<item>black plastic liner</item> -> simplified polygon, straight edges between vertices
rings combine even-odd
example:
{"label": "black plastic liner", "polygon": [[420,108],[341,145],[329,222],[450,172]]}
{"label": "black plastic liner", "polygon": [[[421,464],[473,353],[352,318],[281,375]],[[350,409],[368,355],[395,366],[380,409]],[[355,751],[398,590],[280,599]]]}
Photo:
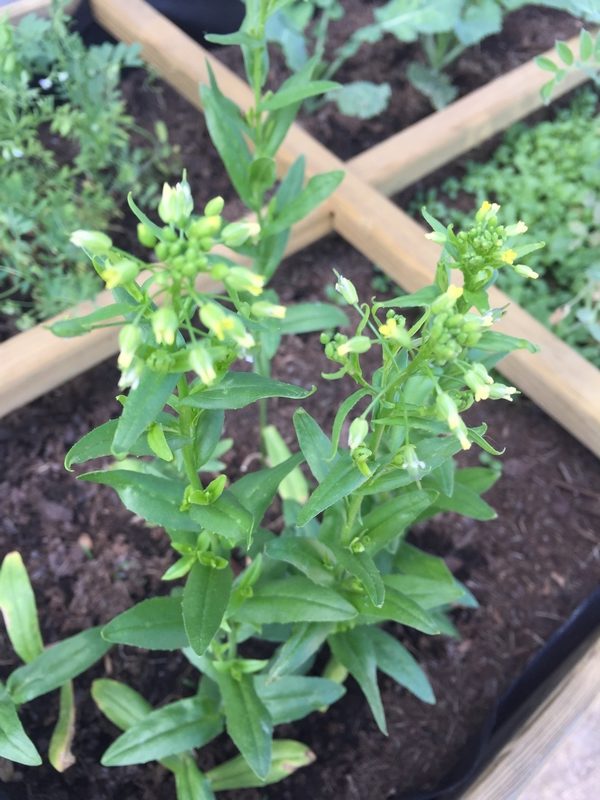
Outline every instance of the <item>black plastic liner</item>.
{"label": "black plastic liner", "polygon": [[[244,17],[245,7],[241,0],[148,0],[149,4],[164,15],[198,42],[210,46],[204,39],[205,33],[216,33],[221,34],[230,33],[238,30]],[[87,0],[83,0],[73,16],[75,28],[87,44],[97,44],[107,41],[116,41],[94,19]]]}
{"label": "black plastic liner", "polygon": [[401,794],[398,800],[449,800],[463,792],[501,748],[507,737],[500,739],[497,735],[506,726],[509,730],[512,724],[523,714],[523,707],[532,695],[540,690],[568,659],[600,626],[600,588],[597,588],[574,612],[548,640],[527,665],[522,673],[501,697],[477,733],[472,735],[467,742],[457,763],[434,790]]}

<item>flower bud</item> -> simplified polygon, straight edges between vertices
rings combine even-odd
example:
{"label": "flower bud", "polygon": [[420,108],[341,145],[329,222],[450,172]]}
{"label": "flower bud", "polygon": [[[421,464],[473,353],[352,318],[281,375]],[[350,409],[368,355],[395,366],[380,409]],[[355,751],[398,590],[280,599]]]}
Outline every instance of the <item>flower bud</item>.
{"label": "flower bud", "polygon": [[490,398],[490,387],[493,383],[493,379],[491,378],[482,364],[476,363],[464,374],[465,382],[469,388],[473,391],[476,402]]}
{"label": "flower bud", "polygon": [[131,366],[133,359],[138,348],[142,341],[142,332],[135,324],[128,324],[123,326],[119,334],[120,354],[118,358],[118,365],[121,370],[125,370]]}
{"label": "flower bud", "polygon": [[112,241],[109,236],[99,231],[77,230],[71,234],[70,241],[72,244],[87,251],[90,255],[99,256],[106,255],[112,247]]}
{"label": "flower bud", "polygon": [[358,295],[355,287],[352,282],[341,275],[338,274],[338,279],[335,285],[335,289],[349,305],[354,305],[358,303]]}
{"label": "flower bud", "polygon": [[476,214],[475,219],[477,222],[481,222],[490,216],[495,216],[500,208],[499,204],[493,203],[488,202],[490,201],[484,200]]}
{"label": "flower bud", "polygon": [[197,344],[189,350],[189,363],[191,368],[198,376],[205,385],[212,385],[216,379],[216,374],[211,356],[207,348],[201,344]]}
{"label": "flower bud", "polygon": [[189,183],[184,179],[173,187],[164,182],[162,195],[158,209],[158,213],[162,221],[168,225],[173,225],[177,227],[182,227],[188,219],[192,213],[194,205]]}
{"label": "flower bud", "polygon": [[345,356],[351,353],[359,354],[367,352],[371,346],[371,341],[369,337],[363,336],[355,336],[337,346],[337,356]]}
{"label": "flower bud", "polygon": [[200,310],[200,318],[203,324],[221,341],[225,338],[225,335],[230,334],[235,326],[235,321],[234,317],[226,313],[215,303],[205,303]]}
{"label": "flower bud", "polygon": [[451,431],[458,429],[462,421],[458,413],[457,407],[453,399],[446,392],[441,392],[438,396],[436,402],[436,409],[439,416],[447,422],[448,426]]}
{"label": "flower bud", "polygon": [[369,432],[369,424],[367,420],[363,418],[357,418],[350,424],[348,439],[348,445],[351,451],[354,451],[358,447],[363,444],[364,441]]}
{"label": "flower bud", "polygon": [[285,306],[270,303],[266,301],[258,301],[253,303],[252,302],[251,310],[253,315],[258,318],[272,318],[281,319],[285,318],[286,312],[287,310]]}
{"label": "flower bud", "polygon": [[261,228],[259,224],[255,222],[239,221],[227,225],[221,232],[221,237],[224,244],[230,247],[235,247],[243,245],[249,238],[259,236]]}
{"label": "flower bud", "polygon": [[528,230],[528,226],[521,220],[514,224],[506,226],[505,232],[508,237],[512,236],[524,234]]}
{"label": "flower bud", "polygon": [[529,267],[525,265],[521,264],[513,265],[514,270],[519,276],[530,279],[536,279],[539,277],[539,273],[536,272]]}
{"label": "flower bud", "polygon": [[400,318],[402,324],[399,324],[399,320],[394,316],[390,316],[385,323],[379,326],[379,332],[384,338],[392,340],[398,343],[403,347],[408,348],[411,344],[411,339],[404,326],[404,322],[403,318]]}
{"label": "flower bud", "polygon": [[108,264],[101,272],[101,276],[109,290],[113,289],[131,282],[139,275],[139,268],[135,262],[129,259],[123,259],[113,264]]}
{"label": "flower bud", "polygon": [[151,248],[155,247],[157,243],[157,238],[152,231],[146,224],[142,223],[138,223],[137,228],[137,234],[139,242],[146,247]]}
{"label": "flower bud", "polygon": [[163,344],[169,346],[174,343],[176,334],[179,326],[178,316],[172,307],[166,306],[159,309],[152,314],[151,321],[153,332],[158,345]]}
{"label": "flower bud", "polygon": [[224,208],[225,202],[221,196],[217,196],[209,201],[206,205],[204,209],[204,214],[206,217],[219,216],[222,212]]}
{"label": "flower bud", "polygon": [[518,393],[518,390],[514,387],[496,383],[493,383],[489,388],[489,395],[490,399],[502,399],[512,401],[512,396]]}
{"label": "flower bud", "polygon": [[463,288],[451,284],[446,291],[434,300],[431,306],[431,313],[436,314],[447,311],[453,308],[457,301],[463,294]]}
{"label": "flower bud", "polygon": [[233,290],[243,292],[247,292],[255,296],[262,294],[265,281],[265,277],[244,267],[232,267],[223,278],[226,285]]}
{"label": "flower bud", "polygon": [[422,477],[424,469],[426,471],[426,463],[419,459],[414,445],[408,444],[401,448],[394,459],[394,462],[399,464],[401,468],[406,470],[408,475],[414,480],[418,480]]}
{"label": "flower bud", "polygon": [[220,231],[222,223],[221,217],[217,215],[200,217],[192,222],[187,232],[190,238],[196,240],[201,240],[216,234]]}

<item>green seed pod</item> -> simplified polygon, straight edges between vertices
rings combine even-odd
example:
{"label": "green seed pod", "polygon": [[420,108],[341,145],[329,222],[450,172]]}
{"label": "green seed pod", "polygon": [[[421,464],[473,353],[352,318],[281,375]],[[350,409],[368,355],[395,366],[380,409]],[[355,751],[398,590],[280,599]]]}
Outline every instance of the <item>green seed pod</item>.
{"label": "green seed pod", "polygon": [[157,238],[146,224],[142,223],[138,223],[137,228],[137,233],[138,239],[141,244],[146,247],[151,248],[155,247],[157,242]]}
{"label": "green seed pod", "polygon": [[221,214],[224,208],[225,202],[221,196],[217,196],[209,201],[206,205],[204,209],[204,213],[206,217],[216,216]]}

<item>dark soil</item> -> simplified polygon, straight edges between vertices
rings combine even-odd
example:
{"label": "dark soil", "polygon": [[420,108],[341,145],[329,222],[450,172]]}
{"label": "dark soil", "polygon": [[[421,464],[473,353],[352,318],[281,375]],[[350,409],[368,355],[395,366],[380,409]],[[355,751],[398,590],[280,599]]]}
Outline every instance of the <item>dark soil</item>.
{"label": "dark soil", "polygon": [[[413,531],[412,540],[441,557],[478,597],[482,608],[454,614],[462,639],[430,638],[397,628],[397,633],[425,667],[437,694],[438,704],[426,707],[386,678],[380,680],[391,734],[387,739],[377,732],[361,694],[351,682],[347,696],[324,715],[281,729],[280,735],[304,740],[319,756],[317,763],[265,792],[225,793],[224,798],[299,800],[306,797],[378,800],[436,783],[455,762],[467,737],[476,730],[497,698],[549,636],[597,584],[599,571],[600,463],[526,399],[513,405],[492,402],[476,410],[472,417],[489,422],[491,442],[507,449],[503,477],[487,497],[498,512],[497,521],[481,523],[445,514]],[[1,422],[0,427],[0,556],[17,547],[24,554],[41,612],[43,635],[47,643],[104,621],[145,597],[164,591],[159,577],[173,559],[163,533],[130,516],[109,488],[78,482],[63,471],[64,452],[81,435],[116,412],[116,370],[104,364]],[[109,770],[97,764],[117,730],[97,712],[89,696],[90,679],[105,674],[130,683],[156,705],[193,692],[194,670],[178,655],[141,653],[129,648],[114,648],[94,670],[77,680],[78,730],[74,748],[78,763],[62,776],[48,768],[3,770],[13,799],[72,800],[85,796],[91,800],[166,800],[175,794],[171,779],[157,765]],[[336,267],[358,284],[363,297],[372,294],[370,268],[363,258],[333,237],[290,260],[275,282],[286,303],[320,297],[331,268]],[[309,386],[327,366],[316,336],[291,337],[275,360],[276,376]],[[253,414],[232,414],[228,427],[241,446],[229,465],[233,475],[253,466],[257,426]],[[57,699],[50,696],[23,707],[22,718],[42,753],[46,751]],[[308,408],[328,428],[346,387],[324,381]],[[205,768],[233,753],[223,737],[199,754]],[[273,403],[272,419],[290,439],[291,403]],[[17,664],[3,638],[1,674],[4,678]]]}
{"label": "dark soil", "polygon": [[[507,449],[503,476],[486,498],[498,511],[497,521],[481,523],[445,514],[412,531],[413,542],[442,557],[478,598],[482,608],[454,615],[462,639],[430,638],[397,628],[397,633],[425,667],[438,697],[437,706],[425,706],[385,678],[380,681],[391,735],[387,739],[378,733],[359,690],[350,682],[347,696],[322,717],[315,714],[302,723],[282,728],[279,735],[304,740],[318,755],[317,763],[269,790],[221,794],[225,800],[241,798],[385,800],[412,789],[434,785],[456,761],[467,738],[476,731],[497,698],[549,636],[597,584],[599,571],[600,464],[590,453],[526,399],[513,404],[490,403],[472,414],[489,422],[491,442]],[[174,559],[163,533],[132,517],[108,488],[76,481],[61,466],[65,452],[83,433],[117,413],[117,371],[106,363],[0,422],[0,556],[19,548],[30,572],[40,610],[44,640],[49,643],[106,620],[144,598],[166,590],[159,577]],[[195,672],[180,656],[115,647],[98,666],[76,681],[78,720],[74,766],[61,776],[46,766],[34,770],[0,763],[0,775],[12,800],[166,800],[174,797],[173,781],[158,765],[113,769],[99,767],[100,756],[115,736],[117,729],[98,713],[88,693],[91,679],[104,675],[128,682],[157,706],[194,691]],[[428,105],[402,79],[403,65],[416,54],[389,37],[372,60],[361,53],[339,78],[385,79],[395,81],[393,109],[379,120],[358,123],[326,107],[304,125],[346,158],[429,113]],[[202,115],[166,87],[148,94],[138,73],[126,78],[126,90],[139,122],[149,124],[158,116],[167,122],[172,140],[179,145],[199,207],[214,194],[232,195],[210,143]],[[505,33],[462,56],[454,75],[464,93],[577,31],[577,23],[563,14],[530,8],[510,16]],[[285,303],[321,298],[334,266],[354,281],[364,297],[372,296],[372,268],[360,255],[333,237],[296,256],[284,265],[274,284]],[[328,366],[315,336],[290,337],[274,362],[277,377],[310,386]],[[257,420],[252,414],[236,413],[228,423],[240,447],[228,460],[232,475],[257,466]],[[46,752],[58,702],[55,695],[24,706],[21,717],[42,753]],[[327,429],[347,386],[321,381],[319,392],[308,401],[308,408]],[[205,769],[234,753],[223,736],[198,756]],[[291,444],[292,403],[272,403],[272,418]],[[5,678],[17,663],[0,631],[0,678]],[[370,4],[348,1],[353,26],[368,17]],[[341,23],[335,34],[341,42],[346,34]],[[240,208],[232,203],[228,215],[234,217]]]}
{"label": "dark soil", "polygon": [[[368,121],[342,115],[333,103],[327,103],[312,115],[302,114],[301,124],[322,143],[345,160],[371,147],[433,112],[430,102],[406,80],[406,69],[411,61],[425,61],[420,45],[399,42],[394,36],[388,35],[376,45],[364,45],[353,59],[348,61],[334,77],[341,83],[362,80],[390,84],[392,92],[389,106],[382,114]],[[448,74],[462,96],[553,47],[557,39],[568,39],[578,34],[582,23],[566,13],[536,6],[528,6],[506,16],[502,32],[466,50],[448,69]],[[373,9],[380,4],[367,0],[344,0],[345,17],[331,25],[328,46],[329,55],[346,42],[355,29],[373,23]],[[240,52],[234,47],[216,51],[218,57],[239,74],[244,74]],[[288,74],[278,47],[272,49],[271,69],[274,87]]]}

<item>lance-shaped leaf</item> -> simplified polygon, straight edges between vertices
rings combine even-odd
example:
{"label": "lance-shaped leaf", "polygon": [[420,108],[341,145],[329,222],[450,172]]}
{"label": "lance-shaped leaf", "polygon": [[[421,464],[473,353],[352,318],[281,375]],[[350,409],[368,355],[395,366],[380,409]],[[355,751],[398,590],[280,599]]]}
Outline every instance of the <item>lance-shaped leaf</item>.
{"label": "lance-shaped leaf", "polygon": [[190,645],[198,655],[202,655],[206,650],[219,630],[229,602],[233,580],[233,576],[229,566],[219,569],[200,563],[196,563],[189,574],[184,591],[182,605],[184,625]]}
{"label": "lance-shaped leaf", "polygon": [[43,644],[40,632],[35,599],[27,571],[19,553],[15,551],[6,555],[0,569],[0,609],[2,613],[9,638],[15,651],[25,662],[30,662],[43,652]]}
{"label": "lance-shaped leaf", "polygon": [[102,630],[102,636],[107,642],[125,644],[151,650],[175,650],[187,646],[188,642],[182,615],[182,602],[180,597],[158,597],[144,600],[111,620]]}
{"label": "lance-shaped leaf", "polygon": [[356,609],[344,598],[330,588],[316,585],[303,576],[295,576],[278,580],[254,588],[254,595],[235,613],[235,617],[250,624],[258,625],[274,623],[305,622],[329,622],[349,620],[356,616]]}
{"label": "lance-shaped leaf", "polygon": [[392,636],[377,627],[366,627],[365,630],[373,646],[378,669],[385,673],[402,686],[426,703],[435,703],[435,697],[428,679],[423,670],[405,647]]}
{"label": "lance-shaped leaf", "polygon": [[50,740],[48,755],[50,763],[59,772],[63,772],[75,763],[76,759],[71,750],[75,729],[75,707],[73,685],[69,680],[61,687],[60,692],[59,715]]}
{"label": "lance-shaped leaf", "polygon": [[107,652],[111,645],[102,639],[99,626],[85,631],[49,647],[40,655],[28,664],[15,670],[8,679],[7,688],[14,702],[20,704],[28,702],[57,688],[86,670]]}
{"label": "lance-shaped leaf", "polygon": [[302,527],[320,513],[349,495],[365,483],[369,479],[357,467],[352,458],[345,452],[331,467],[328,473],[300,512],[297,519],[297,526]]}
{"label": "lance-shaped leaf", "polygon": [[424,511],[431,505],[438,496],[438,492],[415,489],[407,491],[392,500],[375,507],[375,509],[365,516],[361,530],[366,550],[372,557],[385,547],[405,530]]}
{"label": "lance-shaped leaf", "polygon": [[177,800],[215,800],[215,795],[206,776],[199,770],[192,756],[188,755],[179,756],[178,763],[171,768],[174,774],[175,778]]}
{"label": "lance-shaped leaf", "polygon": [[366,551],[355,553],[339,545],[333,547],[333,552],[338,563],[349,573],[360,581],[372,603],[378,607],[382,607],[385,597],[385,587],[380,572],[372,558]]}
{"label": "lance-shaped leaf", "polygon": [[274,219],[267,224],[265,234],[271,236],[289,228],[296,223],[303,219],[334,192],[338,187],[344,178],[345,174],[341,169],[313,176],[299,195],[293,200],[281,209],[277,209]]}
{"label": "lance-shaped leaf", "polygon": [[207,505],[192,505],[189,510],[190,519],[205,528],[224,537],[232,547],[242,541],[249,545],[254,528],[254,517],[246,507],[239,501],[231,490],[227,490],[214,502]]}
{"label": "lance-shaped leaf", "polygon": [[237,481],[230,487],[230,491],[252,514],[256,527],[260,524],[267,510],[271,504],[282,484],[304,459],[301,453],[292,456],[276,466],[250,473]]}
{"label": "lance-shaped leaf", "polygon": [[314,583],[324,586],[332,586],[336,581],[333,569],[336,562],[336,557],[328,546],[316,539],[311,538],[287,536],[280,536],[267,544],[265,551],[270,558],[288,563],[295,567],[302,572]]}
{"label": "lance-shaped leaf", "polygon": [[328,639],[328,643],[336,660],[346,668],[360,686],[368,702],[376,722],[380,730],[387,735],[387,729],[383,707],[377,681],[377,665],[374,648],[365,628],[359,627],[349,631],[332,635]]}
{"label": "lance-shaped leaf", "polygon": [[291,740],[277,740],[272,742],[272,760],[270,769],[264,780],[260,780],[250,768],[242,756],[236,757],[210,770],[206,775],[213,789],[217,792],[247,788],[261,787],[281,781],[298,769],[308,765],[314,761],[315,757],[308,747],[302,743]]}
{"label": "lance-shaped leaf", "polygon": [[333,623],[303,623],[295,628],[291,636],[279,649],[271,665],[269,672],[269,678],[273,680],[287,673],[293,673],[318,651],[334,627]]}
{"label": "lance-shaped leaf", "polygon": [[145,368],[136,387],[129,392],[123,411],[119,419],[112,446],[112,452],[117,458],[128,454],[131,448],[149,425],[153,422],[163,409],[177,382],[178,375],[166,375],[154,372],[149,369]]}
{"label": "lance-shaped leaf", "polygon": [[283,676],[276,680],[269,682],[266,675],[257,675],[254,680],[257,693],[266,706],[274,725],[292,722],[303,718],[314,711],[330,706],[342,697],[345,693],[345,688],[337,682],[324,678],[308,676],[289,675]]}
{"label": "lance-shaped leaf", "polygon": [[297,400],[304,399],[309,396],[315,391],[314,387],[308,390],[302,387],[274,380],[252,372],[229,372],[217,386],[205,388],[190,395],[182,401],[183,405],[206,409],[240,409],[261,399],[277,397]]}
{"label": "lance-shaped leaf", "polygon": [[152,711],[152,706],[143,696],[127,685],[111,679],[98,679],[93,681],[91,691],[94,701],[103,714],[121,730],[126,730],[142,720]]}
{"label": "lance-shaped leaf", "polygon": [[337,306],[327,303],[313,302],[315,303],[298,303],[287,308],[285,316],[278,325],[282,334],[301,334],[326,330],[332,328],[342,327],[348,324],[348,318],[344,311]]}
{"label": "lance-shaped leaf", "polygon": [[362,621],[369,624],[379,621],[393,621],[432,635],[440,633],[439,627],[433,617],[428,614],[421,606],[409,597],[397,590],[392,581],[386,575],[384,582],[386,588],[384,604],[378,607],[365,597],[354,597],[353,601],[361,616]]}
{"label": "lance-shaped leaf", "polygon": [[28,766],[39,766],[43,761],[33,743],[26,734],[18,717],[15,705],[2,683],[0,683],[0,757]]}
{"label": "lance-shaped leaf", "polygon": [[249,674],[233,675],[229,672],[220,672],[217,678],[222,697],[226,720],[227,732],[250,767],[257,777],[263,780],[267,777],[271,764],[272,730],[272,722],[266,707],[256,693],[253,676]]}
{"label": "lance-shaped leaf", "polygon": [[336,82],[324,80],[319,80],[307,81],[300,84],[294,81],[294,76],[282,84],[281,88],[276,92],[262,101],[261,106],[262,110],[274,111],[301,102],[307,98],[317,96],[339,88],[340,84]]}
{"label": "lance-shaped leaf", "polygon": [[[306,502],[309,494],[308,484],[301,470],[296,466],[283,478],[278,487],[278,493],[283,500],[293,500],[300,504]],[[279,466],[287,461],[292,455],[281,435],[273,424],[265,427],[262,433],[263,442],[266,450],[268,461],[271,467]]]}
{"label": "lance-shaped leaf", "polygon": [[125,469],[111,469],[104,471],[96,471],[83,474],[78,479],[107,485],[115,489],[126,508],[133,513],[141,517],[151,524],[172,530],[198,532],[198,523],[187,513],[180,510],[184,489],[184,484],[171,479]]}
{"label": "lance-shaped leaf", "polygon": [[301,450],[312,473],[317,481],[322,482],[325,478],[336,460],[330,461],[332,446],[331,442],[315,420],[303,409],[297,409],[294,414],[293,420],[296,433]]}
{"label": "lance-shaped leaf", "polygon": [[436,509],[446,511],[453,511],[463,516],[482,521],[488,521],[496,518],[497,514],[491,506],[479,496],[479,494],[468,486],[459,482],[459,476],[457,476],[452,496],[439,495],[434,504]]}
{"label": "lance-shaped leaf", "polygon": [[115,303],[100,308],[82,317],[61,319],[49,326],[53,334],[59,337],[73,337],[78,336],[90,331],[96,325],[118,317],[122,317],[131,312],[131,305],[127,303]]}
{"label": "lance-shaped leaf", "polygon": [[178,701],[150,712],[144,718],[127,729],[108,749],[103,755],[101,763],[105,766],[120,766],[145,763],[178,754],[194,748],[203,746],[217,736],[223,729],[222,717],[211,707],[194,697]]}

